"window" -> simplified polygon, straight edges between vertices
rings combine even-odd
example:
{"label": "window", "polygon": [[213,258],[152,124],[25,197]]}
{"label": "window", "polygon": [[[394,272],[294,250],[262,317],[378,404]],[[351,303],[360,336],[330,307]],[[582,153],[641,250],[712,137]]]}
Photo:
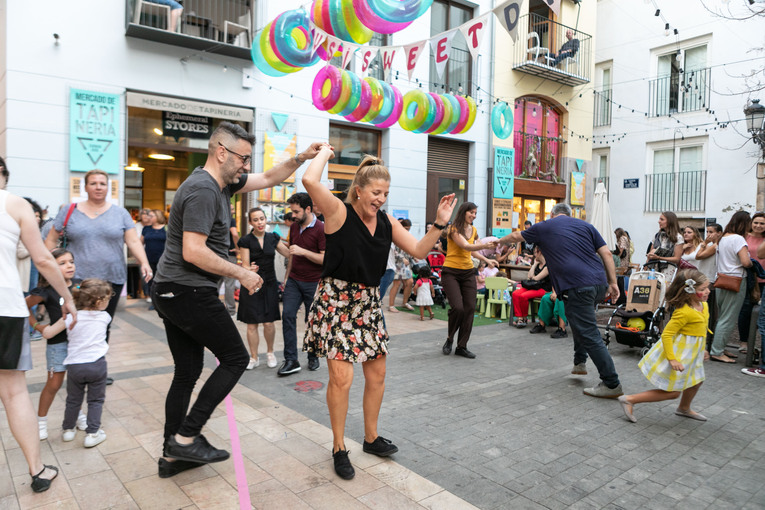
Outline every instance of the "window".
{"label": "window", "polygon": [[607,126],[611,124],[612,98],[611,77],[611,67],[600,69],[600,87],[595,90],[594,101],[595,101],[594,110],[594,127]]}
{"label": "window", "polygon": [[551,105],[538,98],[520,98],[515,101],[514,136],[515,158],[515,175],[520,178],[536,179],[555,182],[560,182],[560,147],[562,140],[560,136],[560,113]]}
{"label": "window", "polygon": [[[452,49],[442,76],[439,78],[436,68],[434,55],[431,50],[430,67],[430,91],[442,93],[449,92],[465,94],[472,94],[472,68],[470,52],[464,39],[458,35],[452,39]],[[474,11],[470,8],[447,0],[436,0],[430,8],[431,16],[431,36],[456,28],[472,19]]]}
{"label": "window", "polygon": [[651,116],[659,116],[682,112],[701,110],[709,107],[710,89],[709,91],[710,69],[706,64],[708,47],[704,44],[690,48],[682,49],[658,56],[657,78],[649,82]]}
{"label": "window", "polygon": [[651,174],[647,175],[646,206],[646,211],[700,211],[704,209],[706,189],[706,172],[703,168],[704,145],[697,141],[687,146],[663,148],[657,148],[652,155]]}
{"label": "window", "polygon": [[[380,52],[371,60],[367,70],[367,75],[381,81],[385,81],[382,59]],[[392,36],[388,34],[382,34],[374,33],[368,44],[372,46],[380,47],[392,45]],[[351,58],[347,69],[357,74],[361,75],[361,66],[360,61],[355,58]],[[330,65],[341,68],[342,62],[342,54],[331,57]],[[387,81],[391,82],[390,75]]]}
{"label": "window", "polygon": [[364,155],[368,154],[380,157],[381,149],[381,135],[380,131],[347,126],[338,124],[330,124],[329,137],[329,142],[335,149],[335,158],[330,162],[329,167],[328,177],[333,180],[333,192],[344,200],[358,166]]}
{"label": "window", "polygon": [[593,151],[593,161],[597,169],[596,174],[593,180],[593,185],[592,189],[596,190],[598,182],[602,182],[608,193],[609,187],[610,168],[609,163],[609,152],[607,148],[606,150]]}

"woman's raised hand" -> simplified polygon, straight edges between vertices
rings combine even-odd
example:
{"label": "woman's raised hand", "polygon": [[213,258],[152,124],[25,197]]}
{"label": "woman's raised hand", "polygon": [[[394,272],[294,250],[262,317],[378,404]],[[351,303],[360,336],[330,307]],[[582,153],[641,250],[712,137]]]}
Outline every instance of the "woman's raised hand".
{"label": "woman's raised hand", "polygon": [[446,225],[451,219],[457,200],[455,194],[449,194],[441,198],[439,204],[437,212],[437,219],[438,223],[442,225]]}

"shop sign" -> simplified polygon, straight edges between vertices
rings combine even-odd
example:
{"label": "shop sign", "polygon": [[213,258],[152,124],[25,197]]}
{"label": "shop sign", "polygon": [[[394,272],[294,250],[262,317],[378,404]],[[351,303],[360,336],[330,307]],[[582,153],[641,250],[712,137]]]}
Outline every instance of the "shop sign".
{"label": "shop sign", "polygon": [[127,106],[180,113],[192,115],[208,116],[213,118],[244,122],[252,122],[254,117],[254,113],[252,109],[189,100],[171,97],[154,95],[132,92],[127,92],[126,101]]}
{"label": "shop sign", "polygon": [[492,236],[501,238],[506,235],[512,233],[513,221],[513,200],[511,199],[493,198]]}
{"label": "shop sign", "polygon": [[511,148],[495,147],[494,176],[493,197],[512,200],[514,195],[514,149]]}
{"label": "shop sign", "polygon": [[172,136],[177,141],[181,138],[189,138],[208,139],[212,132],[212,118],[208,117],[164,111],[162,112],[163,124],[163,132],[164,136]]}
{"label": "shop sign", "polygon": [[706,218],[705,221],[705,225],[706,227],[714,225],[718,222],[717,221],[716,217],[712,217],[710,218]]}
{"label": "shop sign", "polygon": [[623,182],[623,188],[626,189],[635,189],[639,188],[639,179],[637,178],[632,178],[630,179],[624,179]]}
{"label": "shop sign", "polygon": [[581,206],[585,205],[585,172],[571,172],[571,185],[570,204]]}
{"label": "shop sign", "polygon": [[70,144],[69,165],[70,171],[86,172],[95,169],[99,169],[111,174],[117,174],[120,170],[120,95],[82,90],[72,88],[70,92]]}

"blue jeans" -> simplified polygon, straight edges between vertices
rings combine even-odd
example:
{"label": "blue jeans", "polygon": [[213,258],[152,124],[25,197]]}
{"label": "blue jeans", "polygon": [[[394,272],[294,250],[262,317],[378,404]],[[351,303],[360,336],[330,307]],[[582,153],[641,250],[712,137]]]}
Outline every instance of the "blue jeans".
{"label": "blue jeans", "polygon": [[[308,282],[298,281],[292,278],[288,278],[284,288],[283,297],[283,307],[282,320],[284,347],[283,355],[285,360],[298,361],[298,356],[296,326],[297,314],[301,305],[305,306],[305,320],[306,320],[319,282]],[[313,353],[308,352],[309,359],[317,356]]]}
{"label": "blue jeans", "polygon": [[381,304],[383,298],[394,278],[395,274],[395,269],[387,269],[381,278],[380,285],[380,296]]}
{"label": "blue jeans", "polygon": [[595,305],[603,300],[607,290],[606,286],[599,285],[570,289],[564,292],[562,296],[568,321],[572,331],[574,342],[574,364],[586,363],[588,355],[598,370],[601,379],[607,387],[614,388],[620,384],[613,361],[604,343],[597,327],[595,311]]}

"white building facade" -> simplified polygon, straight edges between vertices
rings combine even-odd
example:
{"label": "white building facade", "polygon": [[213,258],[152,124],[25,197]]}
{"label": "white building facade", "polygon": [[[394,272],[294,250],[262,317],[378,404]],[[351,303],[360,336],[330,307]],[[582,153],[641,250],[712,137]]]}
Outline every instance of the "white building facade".
{"label": "white building facade", "polygon": [[[338,160],[330,166],[328,180],[339,192],[348,185],[361,154],[372,153],[383,159],[393,174],[387,211],[412,219],[414,235],[423,235],[425,222],[433,219],[439,195],[452,191],[483,208],[487,205],[487,176],[494,157],[490,145],[490,99],[478,89],[491,89],[492,36],[485,37],[479,56],[473,61],[459,32],[454,38],[451,57],[443,76],[436,75],[429,43],[409,81],[401,52],[395,57],[387,81],[405,93],[412,88],[472,95],[478,104],[475,124],[463,135],[414,134],[396,124],[384,130],[366,122],[353,123],[313,107],[310,86],[323,63],[284,77],[269,77],[256,69],[250,57],[250,42],[261,35],[259,30],[284,10],[300,8],[297,1],[186,0],[177,26],[170,27],[171,9],[140,0],[46,2],[44,17],[35,3],[0,0],[0,105],[0,154],[6,159],[11,175],[8,190],[35,199],[54,215],[59,206],[82,198],[79,180],[88,166],[105,166],[111,178],[114,201],[134,212],[140,208],[167,209],[178,186],[193,169],[205,162],[208,133],[224,120],[236,121],[256,135],[252,172],[262,172],[271,146],[295,138],[298,152],[314,141],[330,141],[338,150]],[[371,41],[378,45],[406,45],[455,27],[492,9],[490,1],[461,3],[450,0],[436,0],[430,9],[403,31]],[[254,194],[236,205],[241,213],[254,204],[265,205],[274,228],[279,226],[288,194],[301,190],[299,170],[295,180],[264,194]],[[369,74],[384,80],[379,55],[370,67]],[[486,214],[479,214],[475,224],[482,235],[486,230]],[[358,60],[349,67],[358,70]]]}
{"label": "white building facade", "polygon": [[[663,2],[655,7],[652,3],[598,0],[595,78],[591,92],[595,102],[593,140],[593,173],[588,180],[588,186],[600,180],[607,182],[614,228],[621,227],[629,232],[636,247],[635,261],[644,261],[644,250],[658,229],[657,220],[662,211],[675,211],[682,225],[701,227],[712,222],[725,225],[735,210],[755,211],[757,188],[756,168],[758,150],[747,138],[743,110],[749,99],[743,76],[762,64],[762,55],[748,50],[763,46],[765,40],[761,18],[739,21],[715,15],[699,5],[692,7],[686,2]],[[724,8],[728,17],[745,12],[745,1],[721,6],[710,2],[711,8]]]}

